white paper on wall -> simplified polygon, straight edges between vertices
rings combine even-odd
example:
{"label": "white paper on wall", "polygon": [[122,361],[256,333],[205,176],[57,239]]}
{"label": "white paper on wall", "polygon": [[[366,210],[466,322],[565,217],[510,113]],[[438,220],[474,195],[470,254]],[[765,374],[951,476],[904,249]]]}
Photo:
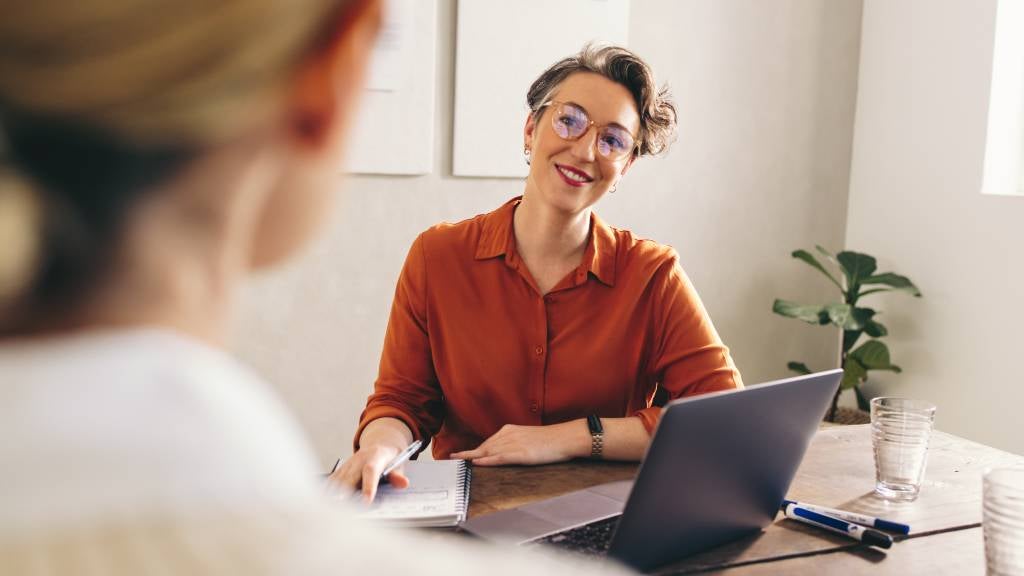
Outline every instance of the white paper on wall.
{"label": "white paper on wall", "polygon": [[367,84],[367,88],[372,91],[394,91],[408,87],[402,82],[408,78],[402,72],[415,65],[414,18],[414,0],[389,0],[385,2],[384,18],[372,57]]}
{"label": "white paper on wall", "polygon": [[435,88],[436,78],[437,0],[387,0],[383,28],[376,45],[367,79],[368,84],[353,126],[347,150],[346,171],[353,173],[406,175],[428,174],[433,170]]}
{"label": "white paper on wall", "polygon": [[528,169],[524,161],[522,132],[528,111],[525,101],[529,86],[543,70],[560,59],[575,53],[587,42],[592,41],[626,45],[628,32],[629,0],[460,0],[458,6],[453,164],[455,176],[505,177],[525,177]]}

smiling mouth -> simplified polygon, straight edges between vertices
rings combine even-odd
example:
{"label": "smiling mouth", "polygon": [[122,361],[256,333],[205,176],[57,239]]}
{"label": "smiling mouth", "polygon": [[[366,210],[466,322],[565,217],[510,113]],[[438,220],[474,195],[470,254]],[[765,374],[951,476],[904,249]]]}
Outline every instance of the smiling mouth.
{"label": "smiling mouth", "polygon": [[565,166],[560,164],[555,164],[557,171],[571,184],[580,185],[592,182],[593,178],[584,172],[569,166]]}

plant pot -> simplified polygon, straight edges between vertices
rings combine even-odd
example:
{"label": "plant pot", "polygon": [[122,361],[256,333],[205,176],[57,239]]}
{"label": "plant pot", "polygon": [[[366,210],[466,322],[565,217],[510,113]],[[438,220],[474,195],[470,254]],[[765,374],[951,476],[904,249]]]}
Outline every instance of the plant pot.
{"label": "plant pot", "polygon": [[857,424],[866,424],[870,423],[870,413],[856,408],[846,407],[837,407],[834,422],[836,424],[852,425]]}

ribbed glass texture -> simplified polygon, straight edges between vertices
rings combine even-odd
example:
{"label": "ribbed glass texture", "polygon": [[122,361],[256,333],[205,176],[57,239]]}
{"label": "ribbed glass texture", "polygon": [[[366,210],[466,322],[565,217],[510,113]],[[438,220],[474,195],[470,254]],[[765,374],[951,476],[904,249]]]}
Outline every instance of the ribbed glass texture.
{"label": "ribbed glass texture", "polygon": [[1019,575],[1024,573],[1024,468],[999,468],[986,471],[983,481],[983,529],[985,544],[987,571],[988,576]]}
{"label": "ribbed glass texture", "polygon": [[887,499],[909,501],[917,499],[926,466],[928,447],[936,406],[925,401],[899,398],[882,397],[871,400],[872,440],[876,471],[876,493]]}

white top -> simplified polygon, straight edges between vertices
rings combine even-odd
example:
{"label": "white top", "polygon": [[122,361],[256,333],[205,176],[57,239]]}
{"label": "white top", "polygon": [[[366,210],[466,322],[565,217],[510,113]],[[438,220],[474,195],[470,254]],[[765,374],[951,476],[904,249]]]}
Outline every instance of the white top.
{"label": "white top", "polygon": [[573,573],[565,561],[468,546],[451,538],[424,540],[369,526],[326,497],[311,453],[298,428],[264,382],[223,352],[164,330],[142,329],[90,333],[0,346],[0,564],[19,574],[253,573],[260,574],[372,573],[379,574],[449,574],[477,572],[489,574]]}
{"label": "white top", "polygon": [[166,331],[138,330],[99,333],[0,347],[0,456],[5,472],[0,477],[0,531],[63,527],[102,520],[126,519],[201,509],[209,506],[246,507],[257,501],[282,507],[310,504],[318,495],[310,489],[317,474],[312,456],[295,422],[286,414],[263,382],[222,352]]}

